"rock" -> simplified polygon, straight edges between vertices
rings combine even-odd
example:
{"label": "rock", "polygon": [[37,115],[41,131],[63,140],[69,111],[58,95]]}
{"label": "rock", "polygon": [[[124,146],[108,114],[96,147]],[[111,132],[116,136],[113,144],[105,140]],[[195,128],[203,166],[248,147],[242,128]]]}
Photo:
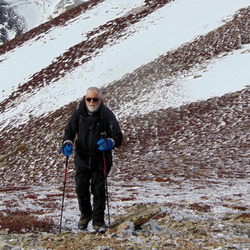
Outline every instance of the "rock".
{"label": "rock", "polygon": [[161,212],[161,208],[157,206],[158,207],[152,207],[139,209],[139,210],[125,216],[117,220],[113,223],[112,223],[111,227],[118,227],[116,226],[123,224],[125,221],[126,223],[121,227],[125,227],[126,228],[129,224],[129,222],[133,223],[134,227],[137,228],[141,226],[141,225],[145,223],[152,218]]}
{"label": "rock", "polygon": [[132,234],[134,231],[134,224],[132,222],[126,221],[121,224],[117,226],[116,230],[118,234],[122,234],[127,233]]}

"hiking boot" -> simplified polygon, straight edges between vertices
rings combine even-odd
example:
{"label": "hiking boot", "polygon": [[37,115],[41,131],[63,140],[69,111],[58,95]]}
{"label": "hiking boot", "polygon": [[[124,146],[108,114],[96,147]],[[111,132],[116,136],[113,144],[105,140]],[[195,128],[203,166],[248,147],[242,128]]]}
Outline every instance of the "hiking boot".
{"label": "hiking boot", "polygon": [[88,218],[80,218],[78,225],[79,230],[83,230],[87,229],[88,224],[90,221],[90,219]]}
{"label": "hiking boot", "polygon": [[104,223],[97,222],[93,223],[93,228],[96,232],[101,233],[105,233],[107,229],[105,223]]}

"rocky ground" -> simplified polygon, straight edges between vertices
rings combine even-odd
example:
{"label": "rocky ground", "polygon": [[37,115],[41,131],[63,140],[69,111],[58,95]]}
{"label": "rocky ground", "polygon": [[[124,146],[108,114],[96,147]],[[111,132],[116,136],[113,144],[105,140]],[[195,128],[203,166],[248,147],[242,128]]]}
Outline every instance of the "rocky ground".
{"label": "rocky ground", "polygon": [[237,216],[234,214],[224,214],[219,220],[206,219],[206,212],[196,212],[202,213],[203,219],[195,220],[190,220],[186,219],[180,220],[176,220],[166,214],[162,214],[149,222],[143,225],[141,229],[133,230],[125,230],[118,233],[110,228],[105,234],[95,234],[81,231],[73,233],[69,231],[63,231],[60,235],[57,233],[38,233],[16,234],[9,234],[3,231],[0,232],[0,246],[2,250],[13,249],[94,249],[250,249],[250,218],[249,214],[243,212]]}

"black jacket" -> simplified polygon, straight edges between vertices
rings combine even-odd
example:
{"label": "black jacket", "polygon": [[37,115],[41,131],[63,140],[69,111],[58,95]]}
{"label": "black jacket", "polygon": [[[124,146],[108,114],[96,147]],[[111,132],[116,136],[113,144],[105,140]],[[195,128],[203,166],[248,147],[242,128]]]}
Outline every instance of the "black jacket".
{"label": "black jacket", "polygon": [[[102,137],[101,133],[106,131],[106,138],[112,138],[115,142],[115,147],[119,147],[122,143],[123,136],[118,122],[113,112],[106,106],[102,103],[97,111],[91,116],[88,114],[86,104],[84,100],[79,103],[79,108],[75,110],[68,123],[66,126],[63,141],[68,140],[74,141],[77,136],[76,157],[81,157],[81,167],[87,167],[91,169],[103,168],[103,151],[100,151],[97,144],[98,140]],[[110,149],[109,151],[105,151],[105,155],[107,160],[107,166],[109,170],[112,165],[112,154]]]}

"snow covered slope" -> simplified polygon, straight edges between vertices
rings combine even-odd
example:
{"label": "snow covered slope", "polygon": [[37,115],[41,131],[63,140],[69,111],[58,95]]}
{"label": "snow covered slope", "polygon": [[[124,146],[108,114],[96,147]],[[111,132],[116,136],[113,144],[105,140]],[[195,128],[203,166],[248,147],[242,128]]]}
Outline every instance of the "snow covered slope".
{"label": "snow covered slope", "polygon": [[[223,1],[206,2],[194,1],[174,1],[161,7],[143,18],[139,18],[133,25],[129,25],[120,31],[119,35],[115,33],[109,34],[108,23],[112,24],[113,20],[125,17],[130,14],[134,15],[143,10],[143,1],[119,1],[104,1],[73,19],[69,19],[64,25],[55,26],[43,34],[38,33],[33,39],[29,40],[22,45],[0,56],[0,69],[3,73],[1,77],[1,99],[3,103],[12,93],[31,81],[34,76],[50,67],[58,60],[63,60],[63,64],[71,64],[67,70],[55,68],[47,80],[44,75],[35,85],[41,82],[45,85],[42,89],[35,87],[21,93],[18,97],[8,101],[8,105],[5,105],[5,112],[0,115],[3,126],[15,122],[10,118],[23,116],[14,123],[23,122],[30,115],[39,116],[48,112],[53,111],[82,96],[88,86],[92,85],[103,86],[120,79],[127,74],[131,73],[138,68],[179,47],[186,43],[191,42],[198,37],[206,34],[223,25],[226,18],[229,22],[238,9],[249,6],[246,0],[232,1],[225,6]],[[219,58],[211,66],[204,65],[197,74],[201,74],[205,67],[210,67],[214,80],[208,77],[210,81],[206,81],[206,76],[198,80],[194,79],[190,81],[183,87],[179,80],[175,83],[185,90],[175,92],[175,84],[170,89],[166,88],[166,92],[161,88],[159,98],[165,101],[150,100],[145,94],[150,109],[165,108],[176,103],[175,97],[181,105],[190,99],[195,101],[189,90],[193,84],[203,85],[201,91],[208,87],[211,91],[206,93],[205,98],[209,98],[210,95],[216,96],[216,91],[220,95],[231,91],[235,91],[243,88],[247,85],[250,73],[249,66],[245,61],[249,61],[249,53],[241,53],[249,49],[242,46],[242,51],[232,55],[228,54],[221,62]],[[95,36],[102,38],[103,33],[107,34],[103,45],[92,52],[81,53],[81,48],[92,43],[96,43]],[[209,86],[213,83],[220,82],[216,89]],[[76,45],[80,45],[77,51],[71,52]],[[174,98],[167,93],[173,89]],[[14,74],[10,74],[13,68],[18,69]],[[205,95],[200,96],[195,93],[198,100]],[[224,71],[216,68],[227,67]],[[103,23],[108,26],[101,29]],[[244,73],[239,75],[235,73],[239,71]],[[190,78],[189,76],[181,81],[183,82]],[[165,84],[163,79],[159,84]],[[72,52],[76,58],[72,59]],[[242,61],[241,65],[235,61]],[[60,76],[54,77],[57,72]],[[39,107],[37,111],[35,107]]]}
{"label": "snow covered slope", "polygon": [[[2,16],[0,16],[0,27],[4,28],[1,33],[1,34],[6,36],[6,39],[10,40],[19,35],[43,23],[52,19],[70,9],[86,1],[87,0],[74,0],[70,1],[60,0],[46,0],[42,1],[34,0],[4,0],[0,5],[1,12]],[[19,27],[19,32],[13,32],[13,25]],[[5,25],[6,17],[11,25]],[[10,15],[6,16],[9,11]],[[0,39],[1,42],[5,40]]]}
{"label": "snow covered slope", "polygon": [[86,0],[74,0],[70,1],[60,0],[46,0],[42,1],[36,0],[8,0],[5,2],[7,2],[10,8],[14,8],[20,15],[24,17],[28,26],[28,30],[37,26],[53,18],[54,18],[60,14],[84,2],[86,2]]}
{"label": "snow covered slope", "polygon": [[[250,35],[249,27],[250,9],[248,0],[191,0],[161,0],[157,1],[129,0],[97,0],[84,3],[33,29],[10,42],[0,47],[0,70],[1,74],[0,97],[0,138],[1,142],[0,173],[1,186],[26,186],[28,191],[23,196],[28,197],[29,191],[34,199],[21,200],[15,195],[2,201],[3,206],[9,202],[30,207],[31,211],[36,211],[36,199],[43,200],[44,213],[50,213],[45,206],[53,199],[54,204],[59,204],[59,198],[48,194],[60,192],[62,169],[64,157],[56,153],[61,142],[55,138],[61,135],[69,117],[88,87],[93,85],[101,87],[106,97],[106,102],[117,115],[124,133],[124,145],[114,153],[115,167],[111,174],[112,214],[119,207],[143,202],[150,203],[158,202],[165,205],[169,202],[185,205],[199,202],[209,204],[212,216],[225,210],[221,203],[228,207],[239,203],[245,207],[249,206],[249,133]],[[67,220],[69,229],[74,228],[78,210],[75,200],[68,204]],[[70,171],[69,191],[74,193],[73,172]],[[35,194],[44,193],[43,198]],[[233,189],[228,191],[228,184]],[[57,209],[53,214],[56,218]]]}

